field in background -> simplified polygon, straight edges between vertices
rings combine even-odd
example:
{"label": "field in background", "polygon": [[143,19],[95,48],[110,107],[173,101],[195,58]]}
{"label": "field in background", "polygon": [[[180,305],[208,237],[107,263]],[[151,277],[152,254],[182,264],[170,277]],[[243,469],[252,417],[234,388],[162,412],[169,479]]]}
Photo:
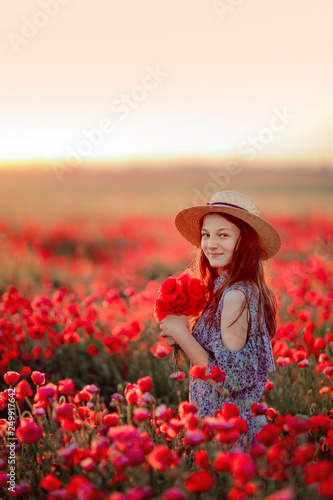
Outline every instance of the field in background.
{"label": "field in background", "polygon": [[[0,437],[6,442],[7,419],[15,413],[15,467],[17,484],[14,494],[28,500],[41,499],[72,498],[104,500],[151,499],[213,500],[217,498],[271,500],[332,499],[333,469],[332,397],[333,393],[333,253],[332,180],[328,172],[242,172],[226,186],[218,186],[216,176],[223,172],[203,169],[158,171],[86,172],[81,169],[66,175],[61,184],[50,168],[42,174],[22,172],[0,173]],[[237,416],[238,408],[225,403],[213,418],[196,419],[196,408],[188,404],[189,362],[183,355],[177,373],[170,363],[170,350],[160,338],[160,326],[152,314],[159,287],[164,278],[188,268],[194,249],[176,230],[173,219],[178,210],[187,205],[206,202],[214,192],[222,188],[241,191],[254,198],[264,216],[271,220],[281,235],[280,252],[266,263],[265,274],[277,298],[277,330],[272,342],[275,370],[269,373],[260,406],[255,403],[247,410],[247,416],[266,415],[268,424],[257,434],[257,444],[244,453],[232,447],[246,430],[247,422]],[[7,485],[10,455],[5,444],[0,455],[0,485]],[[10,397],[9,386],[14,386],[17,406]],[[4,492],[3,499],[13,498],[8,492]],[[231,402],[226,390],[224,403]],[[251,374],[244,382],[252,384]]]}
{"label": "field in background", "polygon": [[110,171],[100,170],[96,167],[90,169],[79,167],[63,174],[61,183],[52,165],[39,170],[29,171],[18,170],[0,171],[0,220],[16,225],[27,218],[43,224],[51,224],[60,219],[73,220],[83,217],[92,221],[98,218],[105,221],[110,221],[132,214],[139,215],[174,216],[184,207],[207,202],[214,192],[225,189],[241,192],[253,198],[258,205],[262,216],[289,215],[299,217],[306,214],[317,213],[333,216],[333,170],[317,169],[271,170],[242,168],[241,173],[234,175],[228,174],[224,165],[211,167],[186,167],[144,170],[136,168]]}

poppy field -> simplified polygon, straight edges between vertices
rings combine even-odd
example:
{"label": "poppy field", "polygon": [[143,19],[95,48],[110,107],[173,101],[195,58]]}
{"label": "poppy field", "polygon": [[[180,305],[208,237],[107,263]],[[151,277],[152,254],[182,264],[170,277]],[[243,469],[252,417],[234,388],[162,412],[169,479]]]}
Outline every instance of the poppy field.
{"label": "poppy field", "polygon": [[111,223],[62,222],[48,226],[27,223],[14,227],[2,223],[0,286],[0,474],[1,498],[107,500],[182,499],[278,500],[333,499],[333,219],[320,216],[297,218],[275,216],[269,219],[281,234],[282,246],[278,254],[265,264],[266,279],[276,295],[278,307],[277,331],[272,343],[276,370],[270,374],[261,403],[252,407],[253,416],[265,413],[268,423],[257,435],[258,443],[245,453],[232,446],[248,424],[239,417],[237,407],[226,402],[217,414],[200,420],[196,418],[196,407],[188,402],[189,364],[186,358],[181,359],[178,372],[171,367],[171,350],[160,337],[159,325],[152,314],[160,284],[166,278],[190,267],[194,250],[176,231],[173,218],[136,215]]}

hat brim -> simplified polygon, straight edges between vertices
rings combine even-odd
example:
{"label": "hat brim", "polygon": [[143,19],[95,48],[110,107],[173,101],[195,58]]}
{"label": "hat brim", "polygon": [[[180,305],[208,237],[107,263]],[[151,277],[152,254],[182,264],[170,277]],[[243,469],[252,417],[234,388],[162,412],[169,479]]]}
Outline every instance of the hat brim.
{"label": "hat brim", "polygon": [[213,212],[230,214],[248,223],[258,234],[260,247],[265,251],[265,255],[264,260],[267,260],[277,253],[281,245],[281,240],[279,235],[275,228],[270,223],[264,219],[251,213],[241,209],[229,207],[207,206],[199,206],[185,209],[178,213],[175,219],[175,225],[182,236],[195,246],[201,248],[201,236],[200,232],[201,221],[204,216]]}

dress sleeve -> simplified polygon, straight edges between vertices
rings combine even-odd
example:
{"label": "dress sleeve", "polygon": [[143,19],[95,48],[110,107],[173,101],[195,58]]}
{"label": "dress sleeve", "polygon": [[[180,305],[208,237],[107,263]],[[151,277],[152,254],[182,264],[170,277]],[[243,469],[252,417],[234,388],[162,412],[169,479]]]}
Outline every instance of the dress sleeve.
{"label": "dress sleeve", "polygon": [[232,289],[237,289],[243,292],[248,300],[248,293],[244,285],[236,283],[224,291],[219,304],[214,324],[210,333],[208,343],[206,346],[208,353],[208,366],[217,366],[226,373],[226,378],[225,382],[217,383],[217,387],[223,387],[231,391],[240,391],[248,387],[256,386],[258,378],[258,358],[253,340],[253,333],[257,327],[257,318],[252,307],[249,306],[251,317],[251,327],[247,341],[243,348],[239,350],[231,350],[223,346],[221,336],[221,317],[224,297],[226,293]]}

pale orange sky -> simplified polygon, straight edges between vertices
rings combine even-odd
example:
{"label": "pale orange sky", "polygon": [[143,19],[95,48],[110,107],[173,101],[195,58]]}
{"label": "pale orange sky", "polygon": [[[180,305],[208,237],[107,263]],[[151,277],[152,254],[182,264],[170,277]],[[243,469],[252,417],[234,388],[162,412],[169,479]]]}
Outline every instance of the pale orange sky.
{"label": "pale orange sky", "polygon": [[[237,2],[233,0],[220,1],[220,7],[212,0],[170,0],[166,2],[155,0],[22,0],[18,2],[6,2],[6,14],[0,18],[2,75],[0,99],[0,161],[36,158],[66,158],[70,162],[101,158],[122,159],[127,158],[184,156],[239,157],[249,161],[266,159],[301,159],[320,162],[333,160],[332,126],[333,122],[333,67],[332,60],[333,38],[333,0],[246,0]],[[114,128],[95,137],[88,134],[106,120]],[[119,104],[125,94],[130,95],[132,106],[126,104],[128,112],[120,114]],[[147,74],[158,67],[164,75],[158,81]],[[118,111],[110,107],[118,100]],[[229,10],[222,13],[222,5]]]}

